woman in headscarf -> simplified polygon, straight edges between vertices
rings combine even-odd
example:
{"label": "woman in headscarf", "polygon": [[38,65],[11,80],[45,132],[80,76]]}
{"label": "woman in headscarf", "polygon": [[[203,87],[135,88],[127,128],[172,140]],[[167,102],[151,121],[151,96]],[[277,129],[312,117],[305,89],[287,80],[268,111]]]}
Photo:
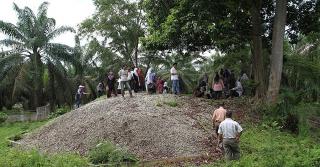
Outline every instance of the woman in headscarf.
{"label": "woman in headscarf", "polygon": [[153,69],[152,67],[150,68],[149,69],[146,76],[146,89],[148,93],[151,93],[155,91],[155,72],[154,74]]}

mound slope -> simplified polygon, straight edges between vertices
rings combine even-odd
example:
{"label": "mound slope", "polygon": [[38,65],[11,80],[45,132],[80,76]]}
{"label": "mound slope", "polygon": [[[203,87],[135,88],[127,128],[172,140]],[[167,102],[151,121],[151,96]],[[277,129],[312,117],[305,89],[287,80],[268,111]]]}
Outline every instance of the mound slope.
{"label": "mound slope", "polygon": [[[122,147],[126,148],[140,158],[146,160],[150,160],[170,158],[190,156],[199,156],[212,152],[213,146],[215,141],[209,141],[213,131],[211,125],[211,117],[214,107],[207,104],[206,100],[187,97],[179,97],[171,95],[154,95],[136,94],[133,98],[122,99],[121,97],[106,99],[102,99],[92,102],[55,119],[36,131],[24,137],[21,141],[22,145],[30,147],[34,147],[42,151],[50,153],[65,152],[77,152],[81,154],[86,154],[89,149],[93,147],[100,141],[108,140]],[[176,101],[179,106],[173,107],[166,103]]]}

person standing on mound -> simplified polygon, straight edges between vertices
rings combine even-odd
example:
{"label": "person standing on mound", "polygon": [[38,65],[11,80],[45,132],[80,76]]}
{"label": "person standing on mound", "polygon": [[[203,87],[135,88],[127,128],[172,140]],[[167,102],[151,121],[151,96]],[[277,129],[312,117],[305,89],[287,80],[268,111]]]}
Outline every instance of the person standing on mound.
{"label": "person standing on mound", "polygon": [[85,86],[81,85],[79,85],[77,92],[75,96],[76,106],[76,108],[79,108],[81,103],[81,99],[83,94],[88,94],[90,93],[86,93],[84,90]]}
{"label": "person standing on mound", "polygon": [[173,66],[170,71],[171,75],[172,87],[172,92],[177,95],[181,94],[180,93],[180,89],[179,78],[177,70],[177,63],[174,63]]}
{"label": "person standing on mound", "polygon": [[108,98],[111,97],[112,92],[116,97],[117,95],[117,91],[115,86],[116,80],[116,79],[112,71],[110,71],[106,79],[107,87],[106,86],[107,92],[107,96]]}
{"label": "person standing on mound", "polygon": [[124,90],[125,85],[128,90],[131,98],[132,97],[133,97],[130,85],[128,79],[129,74],[128,67],[127,65],[124,65],[121,69],[118,74],[120,78],[120,82],[121,90],[122,97],[124,97],[125,93]]}

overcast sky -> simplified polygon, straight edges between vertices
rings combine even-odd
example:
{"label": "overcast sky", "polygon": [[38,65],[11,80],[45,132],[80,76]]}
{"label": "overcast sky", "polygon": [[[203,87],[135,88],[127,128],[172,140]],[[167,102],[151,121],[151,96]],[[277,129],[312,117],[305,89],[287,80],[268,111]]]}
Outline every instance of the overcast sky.
{"label": "overcast sky", "polygon": [[[48,16],[55,19],[58,26],[64,25],[73,27],[76,29],[78,24],[85,19],[91,16],[94,12],[95,8],[92,0],[46,0],[49,4],[48,9]],[[24,8],[26,5],[30,8],[36,13],[38,8],[41,3],[45,1],[45,0],[0,0],[0,19],[6,22],[10,22],[16,24],[17,20],[17,16],[13,8],[13,3],[16,3],[20,8]],[[65,33],[55,39],[54,42],[57,42],[69,45],[70,46],[74,46],[74,33]],[[3,34],[0,34],[0,39],[4,38]]]}

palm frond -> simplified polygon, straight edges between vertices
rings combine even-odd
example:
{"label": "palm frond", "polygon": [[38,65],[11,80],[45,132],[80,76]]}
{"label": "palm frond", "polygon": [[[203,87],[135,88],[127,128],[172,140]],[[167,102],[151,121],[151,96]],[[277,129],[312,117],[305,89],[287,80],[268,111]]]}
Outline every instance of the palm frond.
{"label": "palm frond", "polygon": [[67,32],[71,32],[75,33],[75,31],[72,27],[66,26],[62,26],[57,28],[56,29],[49,33],[47,37],[48,37],[49,40],[54,38],[62,34],[63,33]]}
{"label": "palm frond", "polygon": [[14,80],[13,88],[11,98],[14,100],[20,93],[25,92],[32,92],[32,89],[27,82],[28,75],[30,75],[28,67],[30,65],[27,63],[23,64],[18,68],[18,73]]}
{"label": "palm frond", "polygon": [[0,40],[0,45],[4,45],[4,46],[9,47],[18,48],[16,47],[23,48],[24,46],[24,44],[16,40],[10,39],[3,39],[5,40]]}
{"label": "palm frond", "polygon": [[25,41],[25,38],[14,24],[8,23],[0,20],[0,31],[9,36],[16,39],[21,41]]}
{"label": "palm frond", "polygon": [[3,79],[5,75],[7,70],[12,68],[14,66],[19,66],[24,61],[22,57],[17,54],[11,54],[13,55],[8,55],[2,58],[0,58],[0,79]]}
{"label": "palm frond", "polygon": [[49,3],[47,2],[43,2],[38,8],[37,18],[41,18],[42,17],[47,16],[47,12]]}
{"label": "palm frond", "polygon": [[26,7],[24,9],[20,9],[14,2],[14,9],[17,13],[18,17],[18,20],[17,27],[24,36],[29,36],[27,37],[31,38],[35,37],[36,32],[34,32],[35,30],[34,28],[36,23],[35,23],[37,19],[33,12],[30,8]]}
{"label": "palm frond", "polygon": [[72,57],[73,48],[63,44],[55,43],[47,43],[45,47],[44,52],[48,55],[46,56],[50,56],[51,58],[65,61],[70,62],[74,61]]}

